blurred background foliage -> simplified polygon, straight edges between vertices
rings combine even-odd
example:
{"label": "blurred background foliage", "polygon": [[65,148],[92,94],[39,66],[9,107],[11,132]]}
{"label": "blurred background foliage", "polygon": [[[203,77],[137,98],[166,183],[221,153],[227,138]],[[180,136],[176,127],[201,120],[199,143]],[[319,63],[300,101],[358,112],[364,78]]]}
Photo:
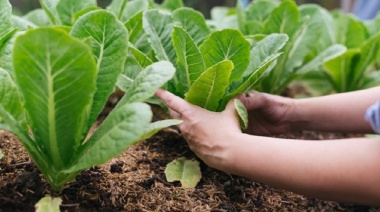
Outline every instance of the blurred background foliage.
{"label": "blurred background foliage", "polygon": [[[207,18],[209,17],[210,9],[216,6],[236,6],[236,0],[184,0],[185,6],[192,7],[202,12]],[[24,14],[33,9],[41,7],[38,0],[9,0],[13,6],[16,13],[20,15]],[[347,7],[347,2],[350,2],[351,0],[332,1],[330,0],[295,0],[299,4],[310,3],[314,3],[319,4],[328,9],[334,9],[343,7]],[[104,7],[108,5],[111,0],[97,0],[99,6]],[[154,0],[158,3],[162,3],[162,0]]]}

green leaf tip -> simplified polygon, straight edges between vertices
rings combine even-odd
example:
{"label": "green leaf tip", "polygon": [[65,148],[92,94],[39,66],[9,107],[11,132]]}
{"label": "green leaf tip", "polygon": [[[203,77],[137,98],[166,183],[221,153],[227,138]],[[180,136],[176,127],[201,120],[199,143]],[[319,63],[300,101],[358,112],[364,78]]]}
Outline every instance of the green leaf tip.
{"label": "green leaf tip", "polygon": [[235,99],[234,102],[235,108],[239,116],[240,124],[242,130],[246,130],[248,126],[248,114],[247,110],[241,101],[237,99]]}

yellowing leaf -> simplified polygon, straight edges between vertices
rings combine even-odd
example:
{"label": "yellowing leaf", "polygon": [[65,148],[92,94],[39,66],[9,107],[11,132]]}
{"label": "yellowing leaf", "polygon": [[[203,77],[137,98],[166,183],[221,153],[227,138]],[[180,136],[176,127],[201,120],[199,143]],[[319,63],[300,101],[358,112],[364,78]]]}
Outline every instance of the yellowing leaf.
{"label": "yellowing leaf", "polygon": [[182,157],[175,160],[174,160],[168,164],[165,170],[165,174],[168,182],[180,181],[183,188],[195,188],[197,184],[200,180],[202,176],[200,169],[199,162],[194,160],[187,160],[186,158]]}
{"label": "yellowing leaf", "polygon": [[40,202],[38,202],[35,206],[36,210],[36,212],[59,212],[60,210],[60,206],[62,202],[62,200],[60,197],[52,198],[51,196],[47,196],[38,201]]}

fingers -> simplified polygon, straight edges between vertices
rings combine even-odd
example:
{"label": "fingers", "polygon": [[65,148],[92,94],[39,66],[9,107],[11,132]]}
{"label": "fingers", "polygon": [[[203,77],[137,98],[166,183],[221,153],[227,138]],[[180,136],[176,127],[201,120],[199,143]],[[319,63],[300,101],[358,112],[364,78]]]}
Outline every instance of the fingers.
{"label": "fingers", "polygon": [[175,119],[181,119],[182,118],[180,114],[172,110],[170,110],[170,116]]}
{"label": "fingers", "polygon": [[266,98],[265,97],[262,93],[255,91],[251,91],[251,92],[237,96],[237,97],[244,105],[248,110],[260,108],[265,106],[266,102]]}
{"label": "fingers", "polygon": [[191,109],[191,104],[190,104],[181,98],[167,91],[162,89],[158,89],[155,94],[156,97],[160,99],[172,110],[179,116],[185,111]]}

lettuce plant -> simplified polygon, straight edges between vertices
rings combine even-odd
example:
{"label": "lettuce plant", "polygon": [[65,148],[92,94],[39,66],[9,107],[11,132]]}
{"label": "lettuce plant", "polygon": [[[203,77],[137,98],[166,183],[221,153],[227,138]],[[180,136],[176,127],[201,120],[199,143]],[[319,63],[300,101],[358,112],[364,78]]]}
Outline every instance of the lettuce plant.
{"label": "lettuce plant", "polygon": [[378,67],[379,55],[379,46],[380,38],[378,28],[380,19],[377,18],[368,22],[364,22],[351,15],[336,11],[333,14],[334,19],[331,23],[331,29],[330,34],[335,36],[335,42],[346,47],[347,51],[337,57],[324,61],[322,67],[318,70],[308,73],[302,77],[300,82],[314,95],[319,95],[328,94],[334,92],[345,92],[363,89],[370,87],[376,86],[380,84]]}
{"label": "lettuce plant", "polygon": [[[375,86],[380,84],[378,67],[376,67],[376,63],[380,46],[380,36],[379,31],[375,33],[370,24],[366,25],[361,21],[350,15],[340,14],[336,19],[334,23],[337,34],[338,42],[346,46],[349,49],[345,53],[324,63],[325,82],[330,84],[334,92],[345,92],[357,90]],[[375,19],[372,24],[375,24],[377,20]]]}
{"label": "lettuce plant", "polygon": [[154,53],[154,57],[149,56],[140,51],[136,48],[130,48],[134,51],[135,60],[142,68],[147,61],[168,61],[174,64],[177,70],[174,78],[167,83],[166,88],[170,91],[190,102],[212,111],[219,111],[223,110],[228,100],[240,93],[243,93],[257,86],[260,79],[264,72],[271,69],[276,60],[280,55],[279,50],[284,46],[288,39],[288,35],[278,34],[269,35],[259,42],[253,44],[237,30],[233,29],[226,29],[212,32],[208,26],[204,17],[198,12],[190,8],[182,7],[171,12],[158,9],[153,9],[144,11],[142,16],[144,33],[146,33]]}
{"label": "lettuce plant", "polygon": [[337,44],[335,35],[332,23],[333,21],[331,14],[320,6],[307,4],[299,6],[292,0],[279,1],[257,0],[251,3],[245,11],[242,7],[238,0],[237,12],[239,28],[245,35],[254,35],[278,33],[283,33],[289,35],[289,40],[283,50],[283,54],[279,58],[277,64],[274,68],[263,80],[260,85],[260,90],[271,93],[281,93],[291,82],[310,71],[318,69],[325,62],[344,53],[346,49],[345,45]]}
{"label": "lettuce plant", "polygon": [[42,27],[31,29],[16,37],[12,54],[14,78],[5,69],[0,69],[1,83],[0,128],[11,132],[16,135],[54,190],[61,190],[64,185],[75,177],[80,171],[105,162],[119,154],[129,146],[142,139],[147,138],[163,127],[178,123],[174,121],[151,123],[152,113],[149,106],[143,102],[154,94],[155,90],[161,86],[174,76],[175,69],[171,64],[164,61],[152,63],[139,73],[118,105],[106,118],[93,134],[89,134],[90,129],[96,121],[109,96],[113,92],[118,78],[124,69],[124,64],[127,56],[128,38],[128,31],[115,15],[105,10],[96,10],[82,15],[74,24],[68,34],[67,29],[60,26]]}

